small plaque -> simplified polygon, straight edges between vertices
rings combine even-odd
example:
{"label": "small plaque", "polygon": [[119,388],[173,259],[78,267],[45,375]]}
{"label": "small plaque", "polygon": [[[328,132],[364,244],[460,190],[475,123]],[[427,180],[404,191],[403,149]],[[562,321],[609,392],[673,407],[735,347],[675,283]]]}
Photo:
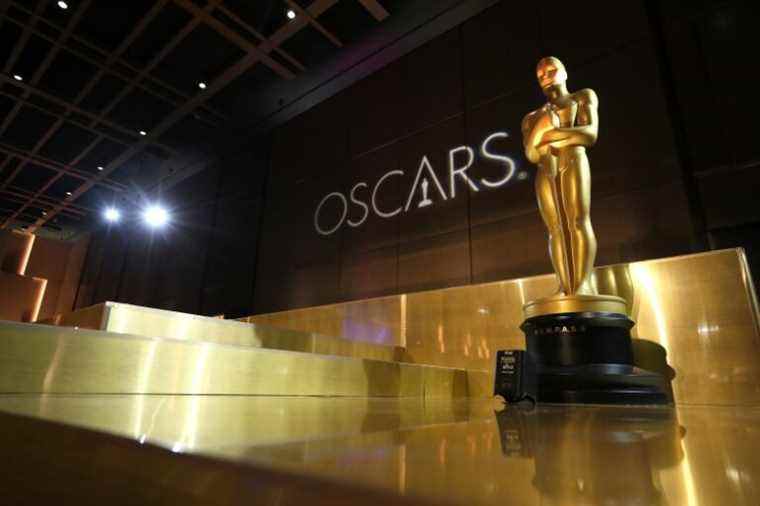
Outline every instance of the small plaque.
{"label": "small plaque", "polygon": [[501,350],[497,352],[495,377],[494,394],[504,397],[507,402],[512,403],[519,402],[523,400],[535,398],[530,387],[531,383],[531,374],[527,355],[524,350]]}

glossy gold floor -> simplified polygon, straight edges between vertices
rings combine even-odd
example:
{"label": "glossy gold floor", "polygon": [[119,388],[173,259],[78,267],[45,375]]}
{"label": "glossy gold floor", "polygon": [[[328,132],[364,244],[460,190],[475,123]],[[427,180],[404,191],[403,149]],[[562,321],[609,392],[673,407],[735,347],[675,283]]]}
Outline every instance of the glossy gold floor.
{"label": "glossy gold floor", "polygon": [[[680,505],[760,505],[760,407],[697,406],[662,408],[547,406],[532,409],[506,408],[491,400],[454,400],[214,396],[66,396],[0,395],[0,445],[4,451],[5,468],[16,470],[1,476],[6,504],[40,503],[51,498],[68,503],[151,504],[251,504],[255,505],[384,504],[539,505],[553,504]],[[93,429],[119,437],[74,429],[70,426]]]}

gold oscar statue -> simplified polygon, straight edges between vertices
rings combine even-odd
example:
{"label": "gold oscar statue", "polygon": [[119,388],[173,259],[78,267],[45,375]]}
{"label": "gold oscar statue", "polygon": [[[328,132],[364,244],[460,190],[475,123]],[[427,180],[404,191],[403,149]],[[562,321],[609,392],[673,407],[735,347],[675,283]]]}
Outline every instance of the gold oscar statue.
{"label": "gold oscar statue", "polygon": [[528,114],[522,121],[523,143],[527,159],[538,166],[535,183],[539,211],[548,230],[550,258],[559,280],[559,292],[553,296],[527,303],[524,308],[526,317],[548,314],[592,311],[603,312],[626,313],[626,302],[618,296],[597,294],[592,278],[597,245],[590,218],[590,198],[591,184],[590,167],[585,149],[594,145],[598,134],[598,100],[595,92],[589,88],[570,93],[566,87],[567,73],[561,61],[554,57],[546,57],[540,60],[536,68],[537,81],[549,101],[544,106]]}
{"label": "gold oscar statue", "polygon": [[550,257],[559,281],[559,293],[526,303],[523,308],[525,319],[520,327],[526,338],[526,350],[499,350],[494,391],[512,402],[527,397],[539,402],[557,403],[630,404],[666,404],[670,402],[668,376],[636,366],[630,330],[636,323],[629,318],[626,300],[615,295],[599,295],[598,288],[630,294],[627,272],[616,273],[604,268],[599,275],[593,275],[597,244],[590,218],[591,176],[586,150],[596,143],[598,131],[598,98],[590,88],[570,93],[566,87],[567,71],[558,58],[547,57],[540,60],[536,69],[538,82],[548,100],[545,105],[527,115],[522,122],[523,141],[527,158],[537,165],[536,190],[539,209],[548,231]]}

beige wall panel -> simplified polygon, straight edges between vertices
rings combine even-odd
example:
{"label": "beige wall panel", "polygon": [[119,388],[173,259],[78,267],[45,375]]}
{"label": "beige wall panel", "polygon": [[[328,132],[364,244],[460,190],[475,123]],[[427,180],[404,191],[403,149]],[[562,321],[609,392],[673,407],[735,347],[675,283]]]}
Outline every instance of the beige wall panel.
{"label": "beige wall panel", "polygon": [[0,271],[0,320],[5,320],[31,322],[36,321],[38,316],[47,284],[47,280]]}

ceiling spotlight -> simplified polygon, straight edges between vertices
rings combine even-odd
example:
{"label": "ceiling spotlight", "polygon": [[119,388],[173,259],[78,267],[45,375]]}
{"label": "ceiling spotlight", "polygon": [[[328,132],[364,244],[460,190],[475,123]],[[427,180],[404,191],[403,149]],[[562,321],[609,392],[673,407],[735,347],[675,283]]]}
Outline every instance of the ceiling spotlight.
{"label": "ceiling spotlight", "polygon": [[67,196],[72,196],[72,192],[68,191],[66,193]]}
{"label": "ceiling spotlight", "polygon": [[206,89],[207,86],[206,83],[201,81],[201,82],[198,83],[198,87],[201,89]]}
{"label": "ceiling spotlight", "polygon": [[157,205],[152,205],[143,211],[143,219],[147,225],[153,228],[157,228],[162,226],[166,224],[169,220],[169,215],[167,211],[163,208]]}
{"label": "ceiling spotlight", "polygon": [[103,166],[98,166],[97,169],[98,171],[102,171],[104,170]]}
{"label": "ceiling spotlight", "polygon": [[105,210],[103,215],[105,220],[108,222],[113,223],[120,221],[121,217],[121,213],[116,207],[110,207]]}
{"label": "ceiling spotlight", "polygon": [[68,9],[68,4],[64,1],[58,1],[57,3],[58,7],[59,7],[64,10]]}
{"label": "ceiling spotlight", "polygon": [[140,130],[139,133],[141,136],[146,136],[147,134],[147,132],[143,130]]}
{"label": "ceiling spotlight", "polygon": [[45,211],[43,211],[41,212],[42,216],[46,216],[47,214],[47,212]]}
{"label": "ceiling spotlight", "polygon": [[22,76],[18,74],[14,74],[13,77],[16,81],[23,81],[23,77]]}
{"label": "ceiling spotlight", "polygon": [[293,9],[289,9],[286,11],[286,15],[288,19],[292,20],[296,18],[296,13]]}

